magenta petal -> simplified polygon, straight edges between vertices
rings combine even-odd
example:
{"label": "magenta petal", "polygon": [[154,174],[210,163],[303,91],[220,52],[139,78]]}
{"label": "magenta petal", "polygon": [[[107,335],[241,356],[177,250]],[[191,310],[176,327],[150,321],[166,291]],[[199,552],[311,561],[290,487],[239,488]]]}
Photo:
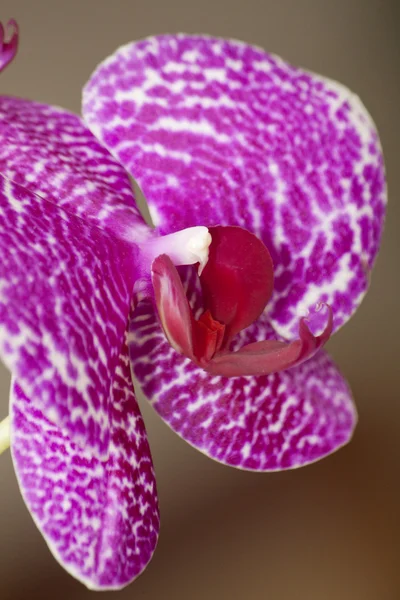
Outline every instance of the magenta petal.
{"label": "magenta petal", "polygon": [[[166,340],[150,304],[142,303],[133,316],[130,329],[130,355],[134,373],[143,391],[155,409],[170,427],[185,440],[208,456],[225,464],[245,469],[260,471],[280,470],[302,466],[320,459],[336,450],[349,441],[356,423],[356,413],[349,387],[330,358],[323,350],[302,364],[285,371],[265,376],[248,378],[244,377],[227,378],[210,375],[173,350]],[[262,317],[255,325],[239,335],[238,344],[251,343],[261,338],[272,338],[272,332]]]}
{"label": "magenta petal", "polygon": [[121,237],[131,237],[134,229],[136,237],[146,234],[147,228],[137,208],[128,175],[123,168],[94,137],[79,117],[63,109],[16,98],[0,96],[0,173],[24,187],[97,225],[108,228]]}
{"label": "magenta petal", "polygon": [[144,426],[133,392],[125,348],[113,386],[113,405],[111,417],[111,441],[109,458],[102,462],[75,445],[64,431],[48,420],[27,397],[17,383],[13,383],[11,395],[11,446],[14,465],[23,497],[30,512],[55,557],[68,572],[90,588],[100,590],[121,588],[138,576],[150,561],[156,545],[159,527],[159,518],[156,487],[151,457]]}
{"label": "magenta petal", "polygon": [[154,223],[164,233],[195,225],[239,225],[256,234],[270,251],[275,267],[275,288],[269,309],[272,322],[278,334],[288,339],[296,339],[299,319],[321,301],[332,306],[335,330],[349,319],[364,297],[380,241],[386,201],[382,153],[374,124],[357,96],[340,84],[290,65],[279,58],[247,44],[203,36],[167,35],[147,39],[124,46],[98,67],[83,91],[83,115],[93,132],[137,179],[149,204]]}
{"label": "magenta petal", "polygon": [[63,429],[64,433],[74,441],[100,455],[106,456],[110,437],[110,413],[115,372],[126,329],[136,274],[137,252],[135,245],[115,240],[97,228],[0,176],[0,351],[2,360],[14,373],[20,386],[35,408]]}

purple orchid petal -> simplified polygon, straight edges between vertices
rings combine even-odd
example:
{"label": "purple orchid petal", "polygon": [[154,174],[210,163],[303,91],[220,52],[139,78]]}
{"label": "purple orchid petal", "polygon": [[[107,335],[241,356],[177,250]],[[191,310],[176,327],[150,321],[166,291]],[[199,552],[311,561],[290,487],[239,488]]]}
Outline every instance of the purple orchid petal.
{"label": "purple orchid petal", "polygon": [[126,330],[134,283],[137,249],[134,244],[117,241],[96,227],[0,176],[0,348],[1,358],[14,373],[20,386],[35,408],[62,428],[73,441],[92,450],[99,455],[106,456],[110,437],[110,416],[115,370]]}
{"label": "purple orchid petal", "polygon": [[156,545],[159,527],[159,519],[156,486],[149,447],[143,422],[133,392],[126,346],[124,347],[113,388],[110,455],[107,461],[102,462],[72,443],[68,435],[45,417],[28,398],[17,383],[12,386],[10,411],[12,419],[11,430],[11,449],[16,473],[25,502],[55,557],[68,572],[92,589],[117,589],[123,587],[139,575],[150,561]]}
{"label": "purple orchid petal", "polygon": [[384,217],[385,191],[382,154],[374,124],[358,98],[342,85],[294,67],[260,49],[238,42],[206,37],[179,35],[150,38],[124,46],[99,66],[86,86],[83,97],[83,114],[92,131],[137,179],[147,199],[154,222],[163,233],[194,225],[239,225],[256,234],[270,251],[275,266],[275,288],[269,309],[271,321],[279,334],[289,339],[296,338],[300,318],[318,302],[325,302],[333,308],[335,330],[353,314],[364,296],[378,247]]}
{"label": "purple orchid petal", "polygon": [[0,96],[0,173],[44,198],[52,201],[71,212],[88,219],[95,224],[108,228],[121,237],[146,236],[148,230],[136,206],[129,178],[122,166],[100,145],[78,116],[62,109],[17,98]]}
{"label": "purple orchid petal", "polygon": [[[128,339],[133,371],[143,391],[157,412],[174,431],[192,445],[210,457],[225,464],[250,470],[267,471],[298,467],[318,460],[331,453],[349,441],[356,423],[356,412],[348,386],[329,356],[323,350],[300,365],[288,370],[266,376],[226,378],[210,375],[176,352],[168,343],[157,321],[152,303],[140,303],[133,316]],[[273,339],[273,333],[264,316],[236,337],[237,347],[264,339]]]}
{"label": "purple orchid petal", "polygon": [[5,29],[0,21],[0,72],[6,68],[14,58],[18,50],[19,32],[18,25],[14,19],[10,19],[7,24]]}

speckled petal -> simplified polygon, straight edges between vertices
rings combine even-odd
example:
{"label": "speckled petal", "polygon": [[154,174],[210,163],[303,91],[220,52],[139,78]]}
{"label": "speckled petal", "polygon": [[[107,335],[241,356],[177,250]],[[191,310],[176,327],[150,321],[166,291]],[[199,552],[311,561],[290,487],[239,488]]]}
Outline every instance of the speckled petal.
{"label": "speckled petal", "polygon": [[97,141],[78,116],[63,109],[12,97],[0,96],[0,173],[46,199],[54,202],[66,209],[112,231],[122,237],[145,236],[147,229],[137,208],[128,175],[123,168]]}
{"label": "speckled petal", "polygon": [[127,324],[135,278],[137,248],[133,245],[113,238],[96,227],[0,176],[0,351],[2,360],[14,373],[21,387],[34,406],[62,428],[77,443],[90,448],[99,454],[106,457],[110,435],[110,415],[111,387]]}
{"label": "speckled petal", "polygon": [[[356,423],[356,412],[348,386],[329,356],[323,350],[300,366],[267,376],[224,378],[210,375],[179,354],[168,344],[155,316],[151,303],[141,303],[134,313],[129,332],[130,354],[134,373],[143,391],[155,409],[167,424],[186,441],[210,457],[225,464],[248,470],[269,471],[299,467],[323,458],[349,441]],[[237,336],[236,347],[262,339],[273,338],[273,333],[264,318]]]}
{"label": "speckled petal", "polygon": [[55,557],[68,572],[92,589],[118,589],[127,584],[140,574],[150,560],[156,545],[159,527],[159,519],[156,486],[149,447],[143,422],[133,393],[126,347],[113,382],[112,399],[110,456],[107,461],[102,462],[73,444],[66,433],[48,420],[25,395],[17,382],[12,385],[10,413],[12,418],[11,447],[14,465],[24,500]]}
{"label": "speckled petal", "polygon": [[84,118],[94,133],[138,180],[149,204],[154,222],[163,233],[193,225],[240,225],[259,236],[271,252],[275,270],[275,289],[269,308],[272,323],[279,334],[290,339],[296,338],[299,319],[318,302],[325,302],[333,308],[335,330],[349,319],[360,303],[368,286],[368,275],[377,253],[384,216],[385,192],[382,154],[374,124],[358,98],[342,85],[289,65],[281,59],[244,43],[200,36],[177,35],[149,38],[123,47],[98,67],[84,90],[83,105]]}

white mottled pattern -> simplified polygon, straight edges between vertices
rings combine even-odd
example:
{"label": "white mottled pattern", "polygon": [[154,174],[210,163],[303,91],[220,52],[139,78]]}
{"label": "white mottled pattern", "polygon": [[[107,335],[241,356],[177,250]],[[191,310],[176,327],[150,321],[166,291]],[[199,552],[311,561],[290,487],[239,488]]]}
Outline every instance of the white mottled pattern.
{"label": "white mottled pattern", "polygon": [[80,218],[61,209],[56,205],[9,181],[0,176],[0,347],[1,357],[17,378],[21,387],[34,406],[62,428],[71,439],[99,455],[107,456],[110,433],[110,414],[112,399],[112,388],[116,366],[126,330],[136,273],[138,249],[135,245],[116,240]]}
{"label": "white mottled pattern", "polygon": [[[157,540],[159,520],[154,474],[144,426],[133,392],[127,346],[136,377],[153,406],[170,427],[196,448],[222,463],[244,469],[266,471],[299,467],[324,457],[349,441],[357,419],[349,387],[323,350],[301,365],[269,376],[224,378],[207,374],[172,349],[161,330],[151,301],[142,301],[129,320],[134,291],[148,292],[149,256],[139,248],[151,235],[136,207],[125,166],[143,188],[157,231],[163,234],[198,225],[241,225],[262,239],[272,254],[275,272],[275,290],[264,315],[234,339],[232,350],[255,341],[297,337],[299,319],[319,301],[331,305],[336,329],[349,319],[363,299],[379,245],[386,200],[382,154],[373,122],[358,98],[343,86],[294,67],[279,58],[244,43],[201,36],[176,35],[151,38],[125,46],[101,64],[84,90],[83,112],[90,130],[79,117],[62,109],[15,98],[0,96],[0,356],[14,373],[10,404],[13,461],[24,500],[56,559],[89,589],[119,589],[139,575],[151,558]],[[184,270],[190,303],[198,317],[202,302],[194,270]],[[0,70],[9,63],[16,51],[18,35],[5,44],[0,29]]]}
{"label": "white mottled pattern", "polygon": [[116,366],[112,389],[113,404],[111,409],[110,430],[111,436],[109,458],[105,461],[100,461],[73,443],[64,428],[60,428],[45,417],[23,392],[17,381],[12,384],[10,403],[12,423],[12,456],[21,491],[28,508],[46,540],[52,553],[68,572],[92,589],[118,589],[129,583],[141,573],[151,558],[157,542],[159,527],[159,518],[156,487],[150,452],[142,419],[133,392],[127,349],[124,344],[119,362]]}
{"label": "white mottled pattern", "polygon": [[272,324],[279,335],[292,340],[297,336],[299,319],[320,302],[328,303],[333,309],[335,331],[347,321],[359,305],[368,287],[369,275],[378,250],[386,203],[382,152],[374,124],[357,96],[340,84],[295,67],[259,48],[237,41],[179,34],[157,36],[124,46],[100,65],[84,88],[83,115],[91,129],[138,181],[149,204],[156,226],[164,233],[195,225],[240,225],[262,239],[270,251],[275,266],[275,290],[267,309]]}
{"label": "white mottled pattern", "polygon": [[13,97],[0,96],[0,173],[44,198],[54,202],[63,208],[111,231],[117,236],[138,241],[139,236],[144,239],[148,234],[148,229],[136,206],[133,191],[127,174],[123,168],[94,137],[79,117],[63,109]]}
{"label": "white mottled pattern", "polygon": [[[173,349],[166,340],[150,302],[142,302],[136,309],[131,321],[128,340],[133,371],[144,393],[154,408],[175,432],[192,445],[212,458],[230,466],[257,471],[280,470],[302,466],[323,458],[349,441],[357,420],[356,413],[349,387],[328,355],[323,350],[297,367],[267,376],[225,378],[208,374]],[[236,337],[233,349],[264,339],[273,339],[273,332],[264,316]]]}

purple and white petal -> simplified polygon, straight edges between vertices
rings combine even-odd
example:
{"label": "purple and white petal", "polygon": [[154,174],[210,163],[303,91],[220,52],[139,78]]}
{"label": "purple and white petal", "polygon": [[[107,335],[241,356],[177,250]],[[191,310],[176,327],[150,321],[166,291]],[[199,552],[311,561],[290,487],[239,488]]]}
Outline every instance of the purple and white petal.
{"label": "purple and white petal", "polygon": [[149,447],[143,422],[133,392],[127,353],[125,349],[117,368],[112,390],[111,436],[110,453],[107,461],[100,461],[74,444],[65,432],[46,418],[23,392],[16,381],[12,386],[10,411],[12,420],[11,429],[11,447],[13,460],[22,495],[31,514],[55,557],[68,572],[92,589],[120,589],[139,575],[150,561],[156,545],[159,528],[159,518],[156,486]]}
{"label": "purple and white petal", "polygon": [[128,175],[123,168],[94,137],[79,117],[63,109],[18,98],[0,96],[0,173],[44,198],[52,201],[67,210],[88,219],[95,224],[109,229],[121,237],[138,239],[139,234],[145,237],[147,233],[147,228],[137,208]]}
{"label": "purple and white petal", "polygon": [[153,37],[123,47],[99,66],[84,89],[82,114],[91,129],[138,181],[149,204],[154,223],[164,233],[195,225],[240,225],[259,236],[271,252],[275,269],[275,290],[268,308],[272,324],[281,336],[292,339],[297,335],[298,322],[318,301],[331,305],[334,315],[334,330],[346,322],[359,305],[368,287],[369,273],[378,250],[386,200],[382,154],[374,124],[360,100],[344,86],[290,65],[278,57],[244,43],[200,36],[177,35]]}
{"label": "purple and white petal", "polygon": [[110,437],[110,416],[112,397],[112,384],[127,325],[135,279],[138,249],[132,244],[117,240],[87,222],[0,176],[0,355],[5,364],[14,372],[20,386],[35,408],[64,430],[71,439],[101,456],[106,456]]}
{"label": "purple and white petal", "polygon": [[[299,467],[323,458],[348,442],[351,437],[357,418],[349,387],[328,355],[323,350],[304,363],[291,369],[267,376],[226,378],[210,375],[176,352],[168,343],[158,323],[151,303],[142,302],[136,309],[130,325],[129,344],[133,372],[143,391],[161,417],[179,436],[210,457],[227,465],[255,471],[272,471]],[[236,337],[236,347],[273,336],[266,321],[262,319]]]}

